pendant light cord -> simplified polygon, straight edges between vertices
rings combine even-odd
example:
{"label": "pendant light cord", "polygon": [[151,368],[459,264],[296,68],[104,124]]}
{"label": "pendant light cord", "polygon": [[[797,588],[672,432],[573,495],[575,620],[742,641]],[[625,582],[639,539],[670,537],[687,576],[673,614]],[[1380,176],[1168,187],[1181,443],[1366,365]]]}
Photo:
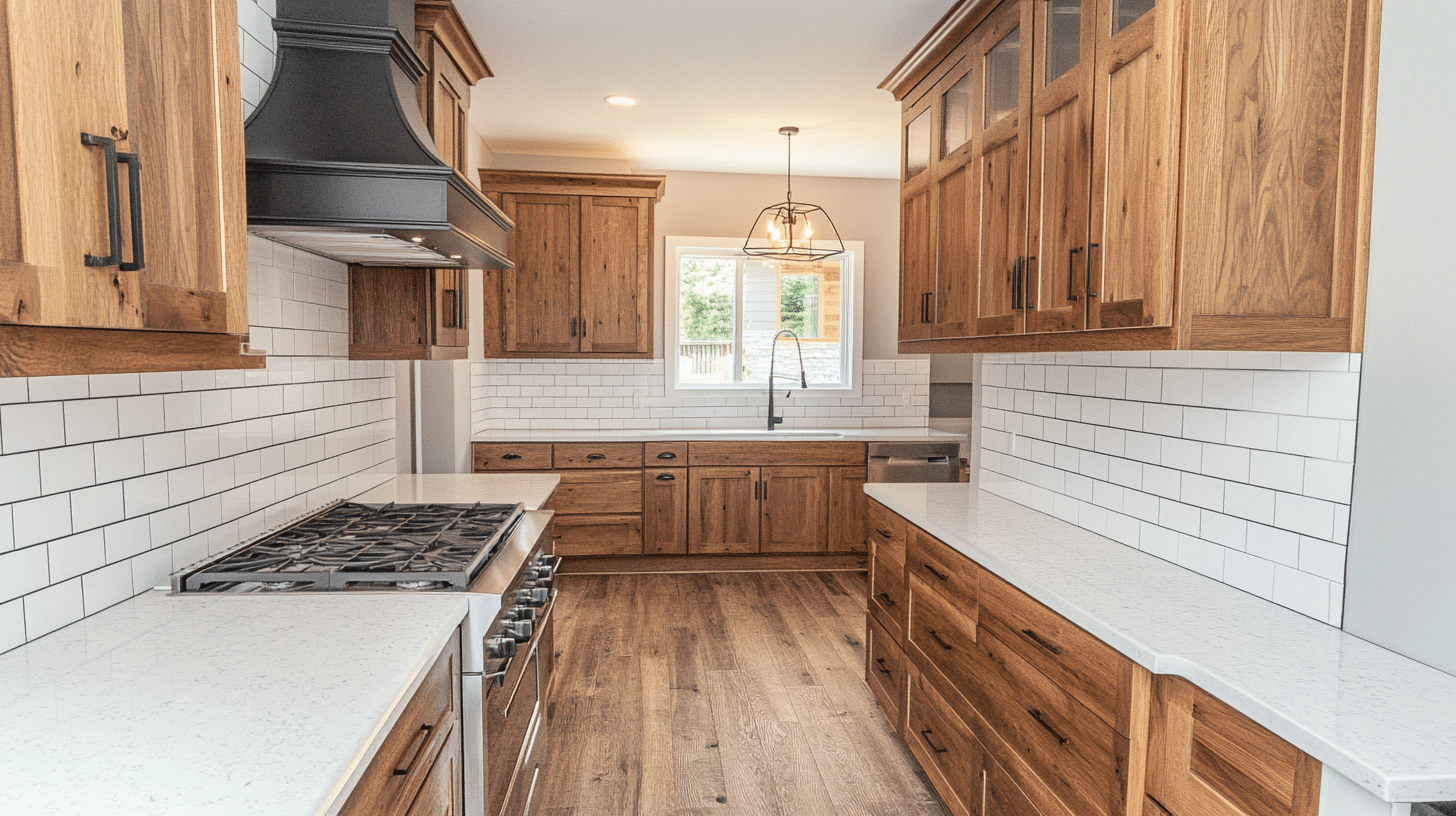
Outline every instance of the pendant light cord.
{"label": "pendant light cord", "polygon": [[787,151],[786,174],[786,201],[792,203],[792,132],[786,135],[788,142]]}

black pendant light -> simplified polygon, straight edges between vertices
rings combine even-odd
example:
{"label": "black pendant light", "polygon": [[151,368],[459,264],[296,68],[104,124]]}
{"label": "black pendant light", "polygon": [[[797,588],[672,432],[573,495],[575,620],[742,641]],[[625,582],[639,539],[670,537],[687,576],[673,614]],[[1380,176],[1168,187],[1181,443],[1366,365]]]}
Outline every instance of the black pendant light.
{"label": "black pendant light", "polygon": [[780,128],[779,133],[789,138],[787,185],[786,200],[763,209],[751,229],[743,247],[744,253],[750,256],[772,260],[808,262],[820,261],[845,252],[844,245],[829,215],[823,208],[813,204],[797,203],[792,200],[791,153],[791,137],[799,132],[799,127],[788,126]]}

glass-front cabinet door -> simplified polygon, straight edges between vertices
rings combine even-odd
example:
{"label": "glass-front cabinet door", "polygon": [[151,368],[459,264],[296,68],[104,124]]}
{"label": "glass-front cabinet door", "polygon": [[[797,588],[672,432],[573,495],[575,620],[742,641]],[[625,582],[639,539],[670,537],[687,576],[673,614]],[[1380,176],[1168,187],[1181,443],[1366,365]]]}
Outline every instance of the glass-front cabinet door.
{"label": "glass-front cabinet door", "polygon": [[1092,61],[1095,50],[1096,0],[1035,0],[1033,76],[1029,142],[1031,146],[1028,243],[1032,254],[1038,257],[1027,298],[1027,332],[1079,331],[1085,328],[1087,283],[1098,244],[1089,240],[1089,199],[1092,157],[1093,84]]}
{"label": "glass-front cabinet door", "polygon": [[899,337],[902,341],[927,339],[933,336],[933,296],[935,284],[934,231],[931,175],[932,141],[934,113],[928,99],[906,110],[903,116],[902,155]]}
{"label": "glass-front cabinet door", "polygon": [[1177,205],[1178,126],[1180,110],[1176,22],[1164,0],[1105,0],[1097,27],[1095,79],[1098,90],[1093,158],[1091,232],[1099,246],[1090,259],[1087,328],[1106,329],[1172,325]]}

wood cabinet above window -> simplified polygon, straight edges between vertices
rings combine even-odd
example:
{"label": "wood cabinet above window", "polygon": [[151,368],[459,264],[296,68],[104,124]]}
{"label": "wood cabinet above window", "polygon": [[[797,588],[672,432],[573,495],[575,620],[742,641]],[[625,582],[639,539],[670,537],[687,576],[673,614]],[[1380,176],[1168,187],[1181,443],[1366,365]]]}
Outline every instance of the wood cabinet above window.
{"label": "wood cabinet above window", "polygon": [[417,84],[421,109],[440,156],[461,174],[467,173],[469,144],[469,117],[471,87],[481,79],[494,76],[454,6],[449,0],[417,0],[415,4],[415,48],[427,66],[427,75]]}
{"label": "wood cabinet above window", "polygon": [[653,266],[654,208],[666,185],[664,176],[540,173],[483,169],[479,171],[481,190],[496,200],[515,223],[508,252],[515,269],[485,272],[485,353],[487,357],[551,357],[648,358],[653,352]]}
{"label": "wood cabinet above window", "polygon": [[900,340],[902,353],[1159,349],[1360,351],[1367,267],[1379,0],[1233,0],[1221,4],[1174,0],[962,0],[882,84],[903,106]]}
{"label": "wood cabinet above window", "polygon": [[0,377],[172,370],[262,368],[264,356],[248,352],[244,167],[236,4],[203,0],[139,0],[127,3],[84,3],[79,0],[0,0]]}

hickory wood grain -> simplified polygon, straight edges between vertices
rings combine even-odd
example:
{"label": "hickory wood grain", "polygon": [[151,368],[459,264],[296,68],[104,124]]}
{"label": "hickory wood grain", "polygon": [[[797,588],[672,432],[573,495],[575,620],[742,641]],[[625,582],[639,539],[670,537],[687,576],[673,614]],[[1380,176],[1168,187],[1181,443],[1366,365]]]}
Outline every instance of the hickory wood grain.
{"label": "hickory wood grain", "polygon": [[557,816],[695,814],[722,816],[944,814],[944,810],[881,714],[863,680],[864,578],[852,573],[765,573],[565,576],[560,579],[557,632],[559,674],[551,706],[553,732],[535,812]]}

